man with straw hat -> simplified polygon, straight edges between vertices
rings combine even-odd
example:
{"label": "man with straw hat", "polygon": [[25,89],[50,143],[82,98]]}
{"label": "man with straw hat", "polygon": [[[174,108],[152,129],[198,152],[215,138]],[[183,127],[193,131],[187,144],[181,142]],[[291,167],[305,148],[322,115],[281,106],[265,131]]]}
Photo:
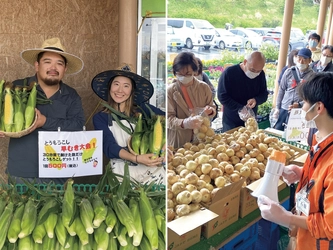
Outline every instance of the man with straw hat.
{"label": "man with straw hat", "polygon": [[[74,74],[80,72],[83,67],[83,61],[78,57],[66,52],[59,38],[52,38],[44,41],[41,48],[28,49],[21,52],[21,56],[25,61],[34,66],[36,74],[33,76],[17,80],[13,82],[14,86],[30,85],[36,82],[37,86],[38,96],[44,96],[44,104],[37,101],[36,110],[36,119],[33,126],[29,128],[28,134],[19,138],[10,138],[8,153],[8,157],[7,172],[15,183],[22,183],[22,178],[32,181],[34,180],[39,183],[53,181],[60,184],[64,183],[66,179],[60,178],[48,179],[42,178],[38,178],[38,131],[57,131],[59,127],[63,131],[77,131],[82,130],[85,120],[81,99],[75,89],[62,82],[65,73],[70,74]],[[0,137],[4,137],[4,134],[0,132]]]}

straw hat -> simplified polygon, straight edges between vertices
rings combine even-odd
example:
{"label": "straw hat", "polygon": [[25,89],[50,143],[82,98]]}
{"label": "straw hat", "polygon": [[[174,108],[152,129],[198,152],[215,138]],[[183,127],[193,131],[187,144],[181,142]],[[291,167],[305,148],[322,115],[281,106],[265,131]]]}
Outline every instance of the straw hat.
{"label": "straw hat", "polygon": [[64,48],[62,44],[61,43],[59,38],[52,38],[44,41],[41,47],[42,48],[28,49],[21,52],[21,57],[27,62],[32,65],[36,62],[38,54],[41,52],[53,52],[61,55],[66,58],[67,62],[67,69],[66,74],[74,74],[80,72],[83,68],[84,63],[83,62],[80,58],[74,55],[64,52]]}
{"label": "straw hat", "polygon": [[139,104],[148,101],[152,96],[154,92],[154,88],[151,82],[144,78],[132,72],[129,65],[125,65],[116,70],[110,70],[102,72],[98,74],[92,79],[91,86],[93,90],[96,94],[98,96],[105,101],[108,101],[109,91],[109,83],[111,79],[117,76],[123,76],[127,77],[131,79],[135,82],[133,100],[135,104]]}

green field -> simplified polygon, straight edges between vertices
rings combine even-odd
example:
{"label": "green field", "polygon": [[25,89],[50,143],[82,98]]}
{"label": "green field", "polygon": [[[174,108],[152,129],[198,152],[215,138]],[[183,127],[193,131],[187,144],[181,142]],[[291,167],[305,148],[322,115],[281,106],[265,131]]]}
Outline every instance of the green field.
{"label": "green field", "polygon": [[[215,0],[168,0],[167,10],[168,12],[168,17],[179,17],[188,18],[205,19],[212,23],[217,28],[224,28],[226,23],[231,23],[235,27],[273,27],[282,26],[285,0],[277,0],[273,1],[261,0],[225,0],[221,1]],[[316,29],[319,10],[319,5],[314,5],[312,0],[296,0],[295,3],[292,26],[303,29],[304,34],[307,30]]]}

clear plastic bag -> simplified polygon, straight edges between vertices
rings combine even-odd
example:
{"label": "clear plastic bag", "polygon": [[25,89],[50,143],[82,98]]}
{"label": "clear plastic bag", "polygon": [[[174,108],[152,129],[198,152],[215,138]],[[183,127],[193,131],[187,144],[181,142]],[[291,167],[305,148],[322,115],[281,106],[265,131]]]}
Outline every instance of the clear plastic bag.
{"label": "clear plastic bag", "polygon": [[246,121],[250,118],[255,118],[255,114],[252,109],[246,106],[242,107],[244,108],[238,110],[238,113],[241,120]]}

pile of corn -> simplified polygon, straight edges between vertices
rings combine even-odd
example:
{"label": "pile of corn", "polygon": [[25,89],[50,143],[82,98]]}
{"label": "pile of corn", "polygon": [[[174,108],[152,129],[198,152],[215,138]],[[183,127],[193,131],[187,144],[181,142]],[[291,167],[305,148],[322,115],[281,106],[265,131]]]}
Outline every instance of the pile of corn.
{"label": "pile of corn", "polygon": [[0,131],[11,132],[19,132],[30,127],[34,121],[35,115],[35,110],[37,98],[37,94],[36,83],[33,83],[31,87],[25,86],[14,86],[9,83],[5,83],[5,81],[1,79],[0,84]]}
{"label": "pile of corn", "polygon": [[[93,192],[76,191],[72,178],[67,181],[65,190],[58,190],[48,185],[45,192],[31,184],[26,183],[30,190],[22,194],[18,194],[14,186],[1,190],[0,201],[0,249],[14,249],[25,250],[39,249],[43,250],[50,249],[86,249],[93,250],[140,249],[144,250],[155,249],[165,249],[165,204],[164,191],[151,191],[152,184],[147,187],[137,185],[133,190],[129,185],[134,184],[129,181],[128,167],[126,163],[122,182],[118,181],[118,177],[108,171],[103,177]],[[107,193],[105,187],[113,187],[111,189],[107,188]],[[100,192],[103,186],[104,192]]]}
{"label": "pile of corn", "polygon": [[151,119],[144,123],[142,118],[142,114],[140,113],[134,132],[131,139],[131,147],[135,154],[143,154],[152,153],[156,156],[164,156],[165,151],[162,151],[162,148],[165,143],[166,139],[165,130],[165,118],[159,115],[155,116]]}

